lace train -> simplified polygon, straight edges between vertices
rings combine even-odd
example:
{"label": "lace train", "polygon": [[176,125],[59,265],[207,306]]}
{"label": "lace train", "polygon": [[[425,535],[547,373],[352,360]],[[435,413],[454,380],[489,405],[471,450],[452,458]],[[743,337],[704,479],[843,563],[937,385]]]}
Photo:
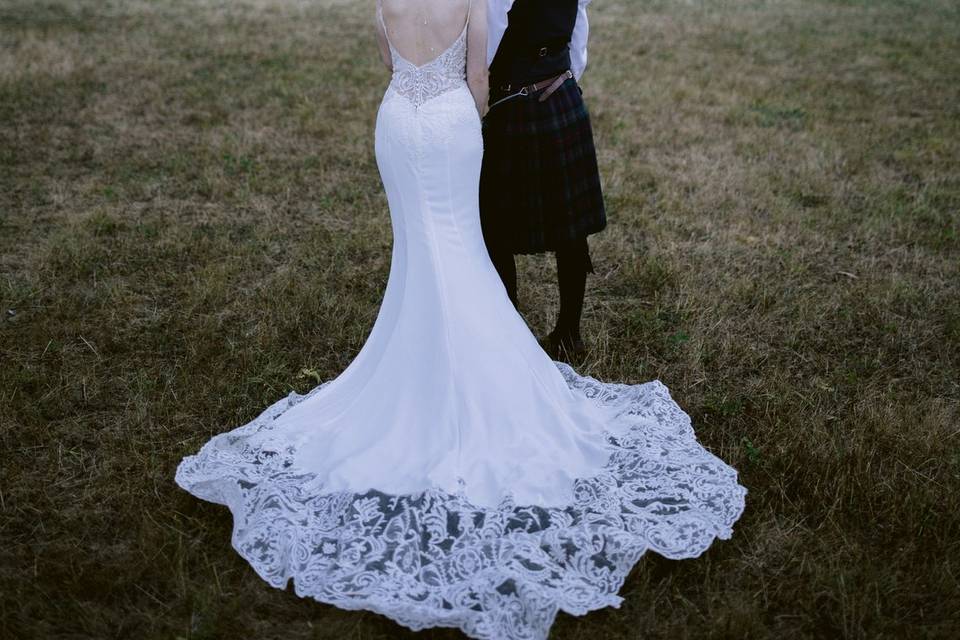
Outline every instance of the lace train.
{"label": "lace train", "polygon": [[558,609],[576,615],[623,602],[617,593],[630,570],[647,549],[672,559],[697,557],[717,538],[728,539],[743,510],[747,490],[737,482],[737,472],[697,443],[689,418],[659,381],[633,385],[600,382],[558,361],[557,365],[570,388],[609,408],[614,419],[603,433],[611,457],[600,474],[574,481],[575,502],[561,509],[515,504],[512,495],[506,494],[495,509],[473,506],[459,490],[455,495],[435,488],[410,495],[392,495],[375,490],[362,494],[347,492],[326,493],[318,476],[300,471],[292,464],[293,446],[278,437],[275,446],[250,447],[248,436],[271,429],[277,416],[327,385],[327,381],[304,395],[294,393],[275,403],[249,424],[211,438],[196,455],[185,457],[176,470],[176,484],[199,498],[228,506],[234,517],[232,545],[267,583],[282,589],[292,577],[296,594],[344,608],[376,611],[413,630],[436,626],[458,627],[468,636],[480,639],[546,639]]}

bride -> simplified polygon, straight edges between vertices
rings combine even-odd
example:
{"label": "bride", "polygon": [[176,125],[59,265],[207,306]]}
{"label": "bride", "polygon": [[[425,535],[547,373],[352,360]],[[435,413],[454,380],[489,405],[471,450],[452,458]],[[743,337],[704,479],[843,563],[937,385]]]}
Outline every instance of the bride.
{"label": "bride", "polygon": [[738,484],[736,471],[697,444],[689,419],[659,381],[633,385],[600,382],[548,357],[513,306],[485,247],[477,210],[482,153],[481,115],[486,99],[486,0],[381,0],[376,15],[378,38],[392,77],[376,116],[375,155],[389,205],[394,244],[386,290],[374,326],[358,355],[340,375],[301,395],[291,392],[246,425],[216,436],[178,465],[175,482],[196,497],[228,506],[234,517],[232,545],[267,583],[282,589],[293,578],[296,594],[347,609],[370,609],[414,630],[435,626],[456,627],[473,638],[546,638],[558,610],[577,615],[622,602],[617,593],[630,570],[647,549],[674,559],[697,557],[717,538],[728,539],[744,507],[745,488]]}

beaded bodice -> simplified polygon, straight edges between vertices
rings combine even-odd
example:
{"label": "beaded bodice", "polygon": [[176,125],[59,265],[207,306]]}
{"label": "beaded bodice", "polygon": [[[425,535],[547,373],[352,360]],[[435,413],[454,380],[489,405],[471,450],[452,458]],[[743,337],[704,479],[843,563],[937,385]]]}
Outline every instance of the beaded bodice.
{"label": "beaded bodice", "polygon": [[377,11],[390,50],[393,70],[390,87],[399,94],[406,97],[416,108],[435,97],[464,85],[466,80],[467,22],[455,41],[443,52],[425,64],[415,65],[400,54],[390,41],[382,15],[382,10],[378,1]]}

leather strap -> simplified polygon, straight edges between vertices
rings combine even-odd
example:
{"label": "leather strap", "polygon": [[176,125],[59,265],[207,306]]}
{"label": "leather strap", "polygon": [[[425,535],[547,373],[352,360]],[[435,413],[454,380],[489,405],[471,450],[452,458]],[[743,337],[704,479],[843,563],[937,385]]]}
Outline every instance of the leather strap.
{"label": "leather strap", "polygon": [[538,100],[541,102],[545,101],[554,92],[568,79],[573,77],[572,71],[568,69],[559,75],[528,85],[516,88],[514,93],[510,93],[513,88],[512,84],[501,85],[498,89],[503,92],[510,94],[492,104],[491,107],[509,98],[528,95],[533,92],[546,88],[545,92],[539,96]]}
{"label": "leather strap", "polygon": [[573,77],[572,71],[568,69],[563,73],[556,77],[544,92],[538,98],[539,102],[543,102],[554,92],[568,79]]}

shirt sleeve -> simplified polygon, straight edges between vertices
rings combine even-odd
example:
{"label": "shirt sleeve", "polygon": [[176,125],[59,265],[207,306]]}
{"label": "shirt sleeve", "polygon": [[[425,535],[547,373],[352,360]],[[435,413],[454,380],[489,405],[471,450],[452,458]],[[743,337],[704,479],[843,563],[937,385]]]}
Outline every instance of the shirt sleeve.
{"label": "shirt sleeve", "polygon": [[587,6],[591,0],[579,0],[577,17],[574,30],[571,39],[570,49],[571,61],[571,70],[578,83],[587,63],[587,52],[588,30]]}
{"label": "shirt sleeve", "polygon": [[513,4],[514,0],[488,0],[487,5],[488,41],[487,62],[488,68],[495,56],[500,43],[508,25],[508,14]]}

